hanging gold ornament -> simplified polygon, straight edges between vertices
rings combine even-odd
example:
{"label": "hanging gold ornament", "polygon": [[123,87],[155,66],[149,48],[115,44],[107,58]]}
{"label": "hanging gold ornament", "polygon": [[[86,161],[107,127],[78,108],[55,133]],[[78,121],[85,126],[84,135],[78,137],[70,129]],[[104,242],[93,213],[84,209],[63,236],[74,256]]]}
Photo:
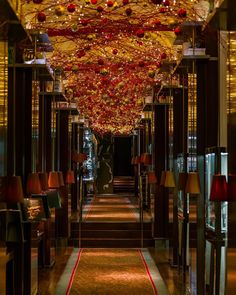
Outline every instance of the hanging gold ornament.
{"label": "hanging gold ornament", "polygon": [[169,18],[171,19],[168,19],[167,24],[174,27],[175,26],[178,24],[177,20],[173,18]]}
{"label": "hanging gold ornament", "polygon": [[78,30],[78,26],[75,22],[75,24],[72,24],[71,29],[72,32],[77,32]]}
{"label": "hanging gold ornament", "polygon": [[61,5],[57,5],[59,6],[56,6],[55,10],[55,14],[58,16],[62,16],[65,12],[65,8]]}
{"label": "hanging gold ornament", "polygon": [[77,72],[79,70],[79,66],[77,65],[73,65],[72,67],[72,71],[75,72]]}

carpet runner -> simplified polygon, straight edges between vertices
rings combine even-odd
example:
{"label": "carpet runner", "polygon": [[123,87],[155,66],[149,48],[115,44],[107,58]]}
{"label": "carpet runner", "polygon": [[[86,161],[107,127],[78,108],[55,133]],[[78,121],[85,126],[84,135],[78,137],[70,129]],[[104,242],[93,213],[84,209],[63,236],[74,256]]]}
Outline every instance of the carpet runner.
{"label": "carpet runner", "polygon": [[169,294],[156,266],[149,254],[148,250],[144,249],[140,250],[136,249],[83,249],[78,252],[73,254],[70,259],[63,275],[58,285],[56,295],[67,295],[69,294],[74,295],[167,295]]}
{"label": "carpet runner", "polygon": [[106,196],[100,195],[102,196],[95,196],[91,204],[85,208],[83,216],[83,221],[94,222],[138,222],[139,218],[137,205],[132,204],[129,198],[124,196],[111,195],[104,195]]}

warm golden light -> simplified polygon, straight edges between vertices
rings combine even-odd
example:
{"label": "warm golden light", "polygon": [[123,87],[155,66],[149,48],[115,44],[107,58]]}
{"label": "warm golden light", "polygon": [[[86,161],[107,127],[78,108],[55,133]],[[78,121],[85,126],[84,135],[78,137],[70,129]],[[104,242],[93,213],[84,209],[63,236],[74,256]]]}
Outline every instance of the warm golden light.
{"label": "warm golden light", "polygon": [[58,188],[60,187],[59,183],[58,172],[54,171],[50,171],[49,174],[48,183],[48,187],[51,188]]}
{"label": "warm golden light", "polygon": [[42,192],[41,185],[38,173],[30,173],[27,178],[26,191],[27,195],[36,194],[40,194]]}
{"label": "warm golden light", "polygon": [[186,186],[185,188],[185,192],[191,194],[200,194],[201,192],[200,182],[199,173],[197,172],[189,172],[187,178]]}

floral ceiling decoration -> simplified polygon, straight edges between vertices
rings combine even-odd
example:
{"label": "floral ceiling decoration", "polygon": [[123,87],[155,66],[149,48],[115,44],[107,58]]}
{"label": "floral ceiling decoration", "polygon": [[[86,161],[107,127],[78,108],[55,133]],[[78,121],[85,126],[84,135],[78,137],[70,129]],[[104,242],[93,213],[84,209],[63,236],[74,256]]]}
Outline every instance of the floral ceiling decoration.
{"label": "floral ceiling decoration", "polygon": [[59,68],[63,70],[66,87],[76,101],[81,114],[90,120],[92,128],[98,133],[128,134],[136,125],[141,116],[142,104],[146,91],[160,79],[158,73],[163,63],[169,60],[178,59],[178,49],[173,43],[177,35],[181,34],[181,24],[186,21],[194,20],[198,17],[195,7],[202,1],[190,0],[116,0],[27,0],[23,0],[22,8],[26,23],[26,27],[30,30],[47,33],[54,48],[53,52],[47,53],[47,61],[54,69]]}

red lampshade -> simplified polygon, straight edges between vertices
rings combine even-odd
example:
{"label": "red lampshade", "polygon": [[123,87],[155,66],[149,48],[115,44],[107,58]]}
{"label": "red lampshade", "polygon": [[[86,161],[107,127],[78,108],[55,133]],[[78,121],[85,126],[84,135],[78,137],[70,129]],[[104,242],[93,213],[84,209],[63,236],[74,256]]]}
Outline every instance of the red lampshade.
{"label": "red lampshade", "polygon": [[26,191],[27,195],[36,194],[40,194],[42,191],[40,182],[39,178],[38,173],[31,173],[29,174],[28,174],[26,186]]}
{"label": "red lampshade", "polygon": [[75,171],[69,170],[67,172],[66,179],[66,183],[69,184],[75,183],[74,172]]}
{"label": "red lampshade", "polygon": [[228,191],[227,189],[228,197],[228,201],[236,201],[236,174],[232,175],[233,174],[229,174],[228,177]]}
{"label": "red lampshade", "polygon": [[143,159],[143,163],[145,166],[152,165],[152,155],[147,153],[144,153]]}
{"label": "red lampshade", "polygon": [[151,184],[156,184],[157,182],[157,178],[154,171],[149,171],[148,174],[148,183]]}
{"label": "red lampshade", "polygon": [[226,176],[224,175],[216,174],[218,175],[213,175],[211,189],[209,201],[227,201],[227,187]]}
{"label": "red lampshade", "polygon": [[63,173],[60,171],[58,171],[58,172],[59,186],[62,187],[60,186],[64,186],[64,182]]}
{"label": "red lampshade", "polygon": [[23,192],[21,178],[20,176],[2,176],[4,177],[0,177],[0,201],[4,202],[11,203],[23,202],[24,197]]}
{"label": "red lampshade", "polygon": [[38,175],[41,186],[41,189],[44,191],[48,190],[48,176],[47,172],[39,172]]}
{"label": "red lampshade", "polygon": [[185,188],[185,192],[191,194],[200,194],[201,192],[200,182],[199,173],[197,172],[189,172],[187,176],[187,179]]}
{"label": "red lampshade", "polygon": [[187,173],[183,172],[179,172],[178,185],[178,190],[183,191],[185,190],[187,179]]}
{"label": "red lampshade", "polygon": [[48,187],[51,188],[59,188],[60,185],[59,184],[58,172],[54,171],[50,171],[49,174],[48,183]]}

